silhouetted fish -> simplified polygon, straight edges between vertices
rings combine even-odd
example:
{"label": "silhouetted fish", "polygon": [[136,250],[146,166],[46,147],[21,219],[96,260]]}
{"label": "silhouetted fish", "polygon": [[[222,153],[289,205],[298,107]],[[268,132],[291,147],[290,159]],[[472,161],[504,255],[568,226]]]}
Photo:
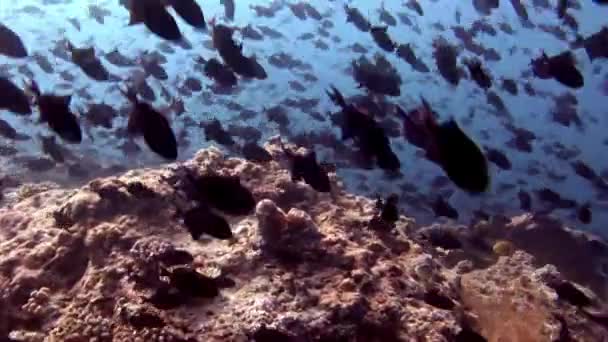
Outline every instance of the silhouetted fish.
{"label": "silhouetted fish", "polygon": [[177,14],[189,24],[194,27],[200,29],[205,29],[206,25],[203,12],[201,8],[195,0],[166,0],[173,8]]}
{"label": "silhouetted fish", "polygon": [[459,215],[458,211],[454,208],[439,195],[433,203],[432,208],[434,213],[436,217],[446,217],[454,220],[458,219]]}
{"label": "silhouetted fish", "polygon": [[316,154],[313,150],[304,155],[300,155],[289,150],[282,146],[283,150],[290,162],[291,177],[294,182],[296,181],[303,180],[314,189],[319,192],[331,192],[331,184],[326,171],[321,168],[316,159]]}
{"label": "silhouetted fish", "polygon": [[144,1],[130,0],[129,2],[130,20],[129,25],[135,25],[143,22],[149,30],[158,36],[166,40],[177,41],[182,39],[182,35],[175,20],[166,9],[164,4],[159,0],[150,0]]}
{"label": "silhouetted fish", "polygon": [[198,240],[202,234],[206,234],[218,239],[231,239],[233,236],[230,226],[226,220],[221,216],[213,212],[205,205],[197,206],[185,212],[183,218],[184,224],[194,240]]}
{"label": "silhouetted fish", "polygon": [[142,134],[146,143],[150,149],[165,159],[173,160],[177,159],[178,154],[176,138],[167,119],[160,113],[151,107],[149,104],[139,101],[134,89],[129,88],[124,94],[133,105],[128,122],[128,131],[132,134]]}
{"label": "silhouetted fish", "polygon": [[241,216],[250,214],[253,210],[256,203],[252,193],[248,188],[242,185],[238,176],[225,176],[213,174],[208,174],[200,176],[192,176],[191,180],[194,186],[196,200],[203,204],[217,209],[229,215]]}
{"label": "silhouetted fish", "polygon": [[29,100],[26,94],[12,82],[8,79],[0,76],[0,109],[5,109],[17,114],[24,115],[28,115],[32,113],[30,105]]}
{"label": "silhouetted fish", "polygon": [[234,0],[220,0],[220,5],[221,3],[224,7],[224,14],[227,19],[231,21],[234,20],[235,10],[235,4]]}
{"label": "silhouetted fish", "polygon": [[40,120],[48,124],[50,128],[64,140],[71,143],[80,143],[82,140],[82,132],[76,116],[70,110],[71,96],[59,96],[48,94],[42,94],[37,83],[32,80],[29,87],[36,99],[40,114]]}
{"label": "silhouetted fish", "polygon": [[75,48],[68,40],[67,45],[67,49],[71,52],[72,60],[75,64],[79,66],[84,73],[91,78],[98,81],[106,81],[110,79],[110,75],[99,59],[96,57],[94,47],[84,48]]}
{"label": "silhouetted fish", "polygon": [[16,33],[6,26],[0,23],[0,54],[3,55],[14,58],[23,58],[28,56],[26,49],[20,37]]}

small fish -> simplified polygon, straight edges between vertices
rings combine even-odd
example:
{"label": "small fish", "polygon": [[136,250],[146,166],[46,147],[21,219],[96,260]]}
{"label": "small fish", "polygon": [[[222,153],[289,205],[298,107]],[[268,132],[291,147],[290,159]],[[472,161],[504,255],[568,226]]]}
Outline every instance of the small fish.
{"label": "small fish", "polygon": [[54,73],[54,69],[47,56],[38,53],[34,53],[32,57],[33,57],[37,65],[45,72],[49,74],[50,74]]}
{"label": "small fish", "polygon": [[592,221],[592,213],[590,204],[587,203],[579,207],[577,211],[577,217],[581,223],[585,224],[590,224]]}
{"label": "small fish", "polygon": [[116,66],[123,67],[131,67],[136,66],[136,62],[135,60],[125,56],[122,54],[116,49],[106,54],[105,57],[109,63],[110,63]]}
{"label": "small fish", "polygon": [[416,12],[418,15],[423,16],[424,14],[422,7],[420,5],[417,0],[409,0],[406,5],[408,8]]}
{"label": "small fish", "polygon": [[507,157],[502,151],[495,149],[486,147],[487,157],[489,161],[493,163],[501,169],[504,170],[510,170],[512,167],[510,160]]}
{"label": "small fish", "polygon": [[455,46],[451,45],[444,39],[436,39],[433,43],[434,48],[433,55],[434,57],[441,76],[452,85],[457,86],[461,77],[460,72],[456,65],[458,52]]}
{"label": "small fish", "polygon": [[219,288],[216,280],[198,272],[191,266],[180,266],[172,267],[169,272],[161,272],[161,274],[168,276],[170,285],[178,291],[179,293],[187,298],[212,298],[219,295]]}
{"label": "small fish", "polygon": [[191,176],[190,179],[193,185],[194,194],[194,199],[204,205],[212,207],[228,215],[237,216],[243,216],[248,215],[254,210],[256,203],[255,199],[251,191],[246,186],[242,185],[238,176],[225,176],[214,174],[207,174],[200,176]]}
{"label": "small fish", "polygon": [[267,150],[260,146],[255,142],[251,141],[244,144],[242,148],[241,147],[241,152],[246,159],[253,162],[260,163],[265,163],[269,162],[273,160],[272,156]]}
{"label": "small fish", "polygon": [[55,162],[60,163],[65,163],[64,151],[62,147],[56,141],[54,136],[40,136],[41,143],[43,152],[52,158]]}
{"label": "small fish", "polygon": [[20,37],[16,33],[6,26],[0,23],[0,55],[3,55],[14,58],[23,58],[28,56],[27,51]]}
{"label": "small fish", "polygon": [[14,128],[10,125],[10,123],[4,120],[0,119],[0,136],[10,140],[28,140],[31,138],[30,137],[21,133],[20,133]]}
{"label": "small fish", "polygon": [[374,40],[381,49],[388,52],[392,52],[396,49],[396,44],[392,40],[387,33],[388,27],[373,26],[369,29]]}
{"label": "small fish", "polygon": [[506,79],[502,79],[502,89],[503,89],[511,94],[515,96],[518,95],[518,89],[517,84],[514,80],[504,78]]}
{"label": "small fish", "polygon": [[318,164],[315,151],[311,151],[304,155],[297,154],[287,149],[283,146],[281,146],[283,151],[289,160],[290,161],[291,177],[294,182],[302,180],[318,192],[331,192],[331,183],[326,171]]}
{"label": "small fish", "polygon": [[69,18],[68,21],[74,28],[79,31],[81,30],[81,26],[79,20],[76,18]]}
{"label": "small fish", "polygon": [[[248,25],[240,29],[241,34],[243,38],[245,38],[253,40],[263,40],[264,36],[259,32],[250,24],[248,24]],[[315,36],[311,36],[310,38],[314,37]]]}
{"label": "small fish", "polygon": [[596,181],[599,177],[597,173],[589,166],[585,163],[582,161],[578,160],[574,162],[571,162],[571,166],[575,172],[576,174],[585,179],[591,181]]}
{"label": "small fish", "polygon": [[553,78],[564,85],[576,89],[583,87],[584,83],[583,75],[580,72],[576,67],[574,58],[571,52],[567,51],[555,56],[549,57],[544,53],[538,58],[532,60],[532,69],[535,75],[536,76],[542,79]]}
{"label": "small fish", "polygon": [[465,62],[470,74],[472,79],[483,89],[489,89],[492,85],[492,78],[482,66],[480,61],[476,59],[470,59]]}
{"label": "small fish", "polygon": [[289,3],[288,6],[293,14],[299,19],[301,20],[305,20],[307,19],[307,15],[306,11],[303,6],[304,3]]}
{"label": "small fish", "polygon": [[235,4],[234,0],[220,0],[220,5],[221,3],[224,7],[224,14],[226,18],[230,21],[234,20],[235,12]]}
{"label": "small fish", "polygon": [[94,103],[89,105],[87,113],[84,117],[87,121],[96,126],[100,126],[110,130],[113,126],[113,119],[119,116],[118,112],[111,106],[104,103]]}
{"label": "small fish", "polygon": [[13,82],[6,78],[0,76],[0,109],[4,109],[20,115],[30,115],[32,112],[29,101],[28,97],[23,90],[17,87]]}
{"label": "small fish", "polygon": [[134,105],[129,116],[128,125],[127,129],[129,133],[137,135],[142,134],[146,143],[150,149],[162,157],[169,160],[173,160],[177,159],[178,154],[176,138],[167,119],[160,113],[153,108],[148,104],[138,100],[137,95],[134,89],[128,87],[127,91],[120,90],[129,100]]}
{"label": "small fish", "polygon": [[530,195],[526,191],[522,190],[521,189],[518,193],[518,197],[520,205],[520,209],[526,211],[531,211],[532,207],[532,199]]}
{"label": "small fish", "polygon": [[397,21],[395,17],[390,14],[390,12],[385,9],[384,4],[384,0],[381,4],[381,6],[379,10],[378,8],[379,17],[380,21],[389,26],[395,26],[397,25]]}
{"label": "small fish", "polygon": [[371,28],[371,24],[361,13],[357,8],[351,7],[345,4],[344,8],[347,18],[347,22],[352,22],[360,31],[365,32],[369,32]]}
{"label": "small fish", "polygon": [[318,21],[322,19],[323,17],[319,11],[307,1],[302,3],[304,4],[302,5],[307,16],[313,19]]}
{"label": "small fish", "polygon": [[184,224],[194,240],[199,240],[202,234],[206,234],[218,239],[224,240],[234,238],[229,224],[223,217],[213,212],[207,207],[203,205],[195,207],[185,212],[183,216],[183,220]]}
{"label": "small fish", "polygon": [[459,212],[454,208],[439,195],[436,200],[433,202],[432,207],[434,213],[436,217],[446,217],[455,220],[459,218]]}
{"label": "small fish", "polygon": [[395,223],[399,218],[399,213],[398,204],[399,198],[397,194],[392,194],[387,197],[386,201],[382,201],[379,197],[376,203],[376,207],[380,212],[380,216],[381,220],[387,223]]}
{"label": "small fish", "polygon": [[206,61],[201,58],[198,61],[204,63],[204,72],[206,76],[212,79],[219,85],[223,87],[234,87],[237,83],[237,78],[233,71],[218,60],[214,58],[212,58]]}
{"label": "small fish", "polygon": [[88,9],[90,17],[94,19],[100,24],[104,24],[106,15],[107,16],[111,16],[111,12],[96,5],[89,5]]}
{"label": "small fish", "polygon": [[91,47],[87,48],[76,48],[68,41],[66,42],[68,51],[71,53],[72,60],[75,64],[79,66],[84,73],[91,78],[98,81],[107,81],[110,79],[110,75],[106,68],[103,65],[100,60],[96,57],[94,48]]}
{"label": "small fish", "polygon": [[212,140],[223,146],[234,146],[235,142],[231,135],[224,129],[220,121],[216,118],[209,121],[202,124],[207,141]]}
{"label": "small fish", "polygon": [[206,24],[203,12],[201,8],[195,0],[167,0],[168,3],[183,20],[192,26],[198,29],[206,29]]}
{"label": "small fish", "polygon": [[32,80],[29,86],[29,90],[33,93],[40,112],[40,121],[48,124],[50,128],[64,140],[70,143],[80,143],[82,140],[82,132],[78,120],[75,115],[71,112],[70,108],[71,96],[60,96],[49,94],[42,94],[37,83]]}

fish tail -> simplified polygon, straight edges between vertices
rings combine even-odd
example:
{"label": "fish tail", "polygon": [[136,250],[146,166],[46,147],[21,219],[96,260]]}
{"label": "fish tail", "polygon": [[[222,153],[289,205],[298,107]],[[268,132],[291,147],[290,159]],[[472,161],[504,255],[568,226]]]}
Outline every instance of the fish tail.
{"label": "fish tail", "polygon": [[65,45],[68,50],[68,51],[73,52],[74,50],[74,46],[69,40],[65,40]]}
{"label": "fish tail", "polygon": [[35,97],[37,97],[41,95],[40,87],[34,79],[31,79],[27,85],[26,85],[30,92],[31,91]]}
{"label": "fish tail", "polygon": [[121,88],[120,91],[126,98],[130,101],[134,103],[138,102],[137,96],[137,92],[135,91],[133,87],[129,86],[125,89]]}
{"label": "fish tail", "polygon": [[332,84],[331,89],[331,93],[330,91],[326,91],[331,100],[337,105],[341,107],[346,107],[346,103],[343,96],[339,90],[337,90]]}

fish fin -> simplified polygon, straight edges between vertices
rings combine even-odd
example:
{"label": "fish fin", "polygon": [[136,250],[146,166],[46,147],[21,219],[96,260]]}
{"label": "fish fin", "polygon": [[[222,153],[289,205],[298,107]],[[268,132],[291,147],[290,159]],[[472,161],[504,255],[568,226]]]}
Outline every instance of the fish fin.
{"label": "fish fin", "polygon": [[39,86],[37,82],[35,80],[31,79],[26,85],[27,89],[32,92],[32,94],[36,97],[40,96],[41,95],[41,91]]}

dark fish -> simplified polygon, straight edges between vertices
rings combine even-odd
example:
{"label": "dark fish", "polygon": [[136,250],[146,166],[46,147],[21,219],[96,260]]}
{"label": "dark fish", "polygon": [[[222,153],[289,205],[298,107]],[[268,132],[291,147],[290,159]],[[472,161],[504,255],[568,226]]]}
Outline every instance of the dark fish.
{"label": "dark fish", "polygon": [[302,4],[307,16],[317,21],[322,19],[323,18],[320,12],[318,12],[318,10],[307,1]]}
{"label": "dark fish", "polygon": [[88,76],[93,79],[99,81],[106,81],[110,79],[110,75],[99,59],[96,57],[94,48],[91,47],[87,48],[75,48],[69,41],[66,42],[68,51],[70,51],[73,62],[80,67],[83,72]]}
{"label": "dark fish", "polygon": [[370,30],[372,36],[377,45],[382,49],[388,52],[394,52],[396,45],[389,36],[387,32],[388,27],[373,26]]}
{"label": "dark fish", "polygon": [[347,22],[352,22],[360,31],[365,32],[369,32],[371,28],[371,24],[369,22],[361,13],[357,8],[351,7],[345,4],[344,8],[347,18]]}
{"label": "dark fish", "polygon": [[288,83],[290,88],[295,91],[300,92],[304,92],[308,90],[304,85],[299,82],[294,80],[290,80]]}
{"label": "dark fish", "polygon": [[280,32],[268,26],[264,25],[257,25],[257,27],[261,32],[264,35],[272,39],[279,39],[284,38],[284,35]]}
{"label": "dark fish", "polygon": [[518,193],[518,197],[520,204],[520,209],[526,211],[530,211],[532,208],[532,204],[531,206],[532,199],[530,195],[526,191],[522,190],[521,189]]}
{"label": "dark fish", "polygon": [[351,47],[352,51],[356,53],[360,53],[364,54],[368,52],[368,49],[366,48],[362,45],[358,43],[354,43]]}
{"label": "dark fish", "polygon": [[202,83],[197,79],[193,77],[187,77],[183,84],[183,86],[193,92],[198,92],[202,90]]}
{"label": "dark fish", "polygon": [[13,31],[6,26],[0,23],[0,55],[3,55],[14,58],[23,58],[28,56],[26,49],[20,37]]}
{"label": "dark fish", "polygon": [[146,143],[152,151],[164,158],[169,160],[173,160],[177,159],[178,154],[176,138],[167,119],[160,113],[146,103],[139,101],[134,89],[129,88],[124,94],[133,105],[129,118],[127,130],[131,134],[137,135],[142,134]]}
{"label": "dark fish", "polygon": [[577,216],[580,222],[584,224],[590,224],[592,221],[592,213],[590,204],[587,203],[579,207],[577,211]]}
{"label": "dark fish", "polygon": [[514,80],[510,79],[503,79],[502,82],[502,87],[503,89],[511,94],[516,96],[518,93],[518,89],[517,84]]}
{"label": "dark fish", "polygon": [[510,170],[512,167],[510,160],[507,157],[502,151],[495,149],[486,147],[487,157],[489,161],[493,163],[501,169],[504,170]]}
{"label": "dark fish", "polygon": [[590,167],[585,163],[582,161],[578,160],[570,164],[576,174],[585,179],[591,181],[596,181],[599,177],[597,173]]}
{"label": "dark fish", "polygon": [[[170,249],[162,251],[155,257],[165,266],[187,265],[192,263],[194,261],[194,257],[188,251],[177,249]],[[140,183],[131,183],[128,185],[137,184],[144,184]]]}
{"label": "dark fish", "polygon": [[406,7],[416,12],[418,15],[423,16],[424,14],[422,7],[420,5],[417,0],[408,0]]}
{"label": "dark fish", "polygon": [[397,55],[408,63],[415,70],[422,73],[428,73],[430,70],[426,64],[416,56],[410,45],[411,44],[400,44],[397,49]]}
{"label": "dark fish", "polygon": [[131,0],[129,2],[130,20],[129,25],[134,25],[142,23],[152,32],[161,38],[172,41],[178,41],[182,39],[182,35],[175,20],[165,8],[165,4],[158,0],[143,1]]}
{"label": "dark fish", "polygon": [[237,83],[237,78],[233,71],[218,60],[214,58],[212,58],[206,61],[202,60],[205,63],[204,68],[204,72],[206,76],[214,80],[215,82],[223,87],[234,87]]}
{"label": "dark fish", "polygon": [[221,3],[224,7],[224,14],[227,19],[231,21],[234,20],[235,12],[235,4],[234,0],[220,0],[220,5]]}
{"label": "dark fish", "polygon": [[391,15],[389,11],[387,11],[384,7],[384,3],[382,3],[382,7],[378,10],[379,16],[380,21],[389,26],[395,26],[397,25],[397,21],[395,17]]}
{"label": "dark fish", "polygon": [[440,124],[436,120],[436,115],[432,110],[427,102],[423,100],[423,104],[420,108],[408,113],[397,107],[398,114],[404,119],[404,133],[409,142],[425,150],[427,159],[436,163],[444,170],[449,178],[460,188],[470,193],[480,193],[486,191],[490,182],[490,176],[486,159],[483,153],[474,141],[465,134],[453,119]]}
{"label": "dark fish", "polygon": [[460,72],[456,65],[458,53],[456,47],[452,46],[444,39],[438,39],[433,42],[434,50],[433,55],[434,57],[441,76],[452,85],[458,85],[460,78]]}
{"label": "dark fish", "polygon": [[563,198],[560,194],[548,188],[544,188],[537,191],[536,193],[539,199],[544,202],[548,203],[553,206],[562,209],[569,209],[574,208],[578,205],[575,201],[568,199]]}
{"label": "dark fish", "polygon": [[470,32],[475,36],[480,31],[485,33],[491,36],[496,36],[497,32],[492,25],[487,22],[487,21],[483,20],[479,19],[481,20],[476,20],[471,26]]}
{"label": "dark fish", "polygon": [[382,201],[379,197],[376,203],[376,207],[380,212],[380,216],[381,220],[387,223],[395,223],[399,218],[399,213],[398,204],[399,198],[397,194],[392,194],[386,198],[386,201]]}
{"label": "dark fish", "polygon": [[111,12],[96,5],[89,5],[88,10],[90,17],[94,19],[100,24],[104,24],[105,20],[104,20],[106,16],[110,16]]}
{"label": "dark fish", "polygon": [[283,151],[286,155],[290,162],[291,176],[293,182],[302,180],[318,192],[331,192],[331,183],[326,171],[318,164],[315,151],[311,151],[304,155],[297,154],[289,150],[282,146]]}
{"label": "dark fish", "polygon": [[64,140],[70,143],[80,143],[82,140],[82,132],[77,118],[70,110],[71,96],[59,96],[48,94],[42,94],[37,83],[32,80],[29,87],[36,99],[40,114],[40,121],[48,124],[50,128]]}
{"label": "dark fish", "polygon": [[136,65],[136,61],[130,58],[123,55],[116,49],[106,54],[105,57],[109,63],[110,63],[116,66],[123,67],[132,67]]}
{"label": "dark fish", "polygon": [[29,136],[20,133],[7,122],[7,121],[0,119],[0,136],[10,140],[30,140]]}
{"label": "dark fish", "polygon": [[260,163],[264,163],[269,162],[273,159],[271,154],[267,150],[260,146],[255,142],[247,142],[242,146],[241,152],[246,159],[253,162]]}
{"label": "dark fish", "polygon": [[582,43],[588,56],[592,61],[597,58],[608,58],[608,27],[603,27],[601,30],[593,34],[587,38],[582,40]]}
{"label": "dark fish", "polygon": [[465,62],[470,74],[471,78],[483,89],[489,89],[492,85],[492,78],[488,73],[482,66],[480,61],[476,59],[470,59]]}
{"label": "dark fish", "polygon": [[400,161],[391,148],[390,141],[384,128],[375,121],[371,113],[365,114],[357,107],[352,104],[347,104],[342,94],[336,88],[332,86],[330,91],[326,91],[333,103],[340,107],[342,111],[334,117],[340,117],[336,122],[341,127],[342,135],[342,140],[353,139],[363,157],[368,160],[375,159],[378,166],[384,170],[394,173],[400,169]]}
{"label": "dark fish", "polygon": [[81,25],[77,18],[69,18],[67,21],[79,31],[81,30]]}
{"label": "dark fish", "polygon": [[436,217],[446,217],[455,220],[459,218],[459,214],[457,210],[453,207],[440,196],[438,196],[436,200],[433,202],[432,207],[434,213]]}
{"label": "dark fish", "polygon": [[158,80],[163,81],[168,79],[169,77],[164,67],[160,65],[160,63],[154,58],[146,58],[149,56],[143,56],[140,61],[145,72],[148,77],[150,75]]}
{"label": "dark fish", "polygon": [[251,78],[263,79],[267,78],[267,74],[265,70],[257,61],[256,56],[247,57],[242,54],[242,46],[234,41],[233,36],[234,29],[233,29],[224,25],[212,23],[213,30],[212,35],[213,44],[224,61],[235,73],[244,77]]}
{"label": "dark fish", "polygon": [[212,140],[216,142],[221,145],[228,146],[234,146],[235,142],[230,133],[226,131],[223,127],[221,123],[218,119],[214,118],[214,119],[202,124],[207,141]]}
{"label": "dark fish", "polygon": [[238,176],[225,176],[214,174],[207,174],[200,176],[195,176],[191,177],[195,198],[201,204],[212,207],[228,215],[239,216],[249,215],[255,208],[256,202],[250,190],[246,186],[242,185]]}
{"label": "dark fish", "polygon": [[84,118],[89,122],[94,125],[103,127],[110,130],[113,126],[113,119],[119,116],[118,112],[111,106],[104,103],[95,103],[89,105],[88,110]]}
{"label": "dark fish", "polygon": [[557,14],[559,18],[563,18],[565,15],[568,8],[568,6],[569,0],[558,0],[557,10]]}
{"label": "dark fish", "polygon": [[576,69],[574,58],[570,52],[568,51],[563,53],[549,58],[544,52],[541,57],[532,60],[533,71],[536,76],[542,79],[552,78],[565,85],[572,88],[581,88],[584,84],[584,79],[581,73]]}
{"label": "dark fish", "polygon": [[391,96],[397,96],[401,95],[400,88],[402,81],[397,70],[386,58],[379,54],[377,54],[373,62],[368,60],[365,56],[361,56],[358,60],[352,60],[353,76],[356,82],[375,93]]}
{"label": "dark fish", "polygon": [[50,74],[54,73],[54,69],[53,66],[48,59],[48,57],[44,55],[38,53],[34,53],[32,57],[33,57],[36,62],[37,65],[45,72],[49,74]]}
{"label": "dark fish", "polygon": [[[254,40],[263,40],[264,36],[259,32],[250,24],[249,24],[241,29],[240,30],[241,34],[243,38],[246,38]],[[311,38],[314,37],[313,35]]]}
{"label": "dark fish", "polygon": [[43,152],[52,158],[55,162],[60,163],[65,163],[64,151],[62,147],[56,141],[54,136],[50,136],[46,137],[44,136],[40,136],[41,143]]}
{"label": "dark fish", "polygon": [[174,288],[178,290],[179,293],[187,298],[212,298],[220,294],[217,282],[212,278],[206,276],[198,272],[190,266],[176,266],[166,273],[170,281],[170,285]]}
{"label": "dark fish", "polygon": [[31,171],[36,172],[46,172],[51,170],[57,166],[54,161],[48,158],[36,156],[24,156],[22,157],[18,157],[15,161],[20,164],[21,164],[26,168]]}
{"label": "dark fish", "polygon": [[226,220],[221,216],[213,212],[208,207],[204,206],[198,206],[191,209],[184,213],[183,220],[184,224],[194,240],[199,240],[202,234],[206,234],[218,239],[226,240],[227,239],[231,239],[233,236],[230,226]]}
{"label": "dark fish", "polygon": [[511,3],[517,15],[519,16],[520,20],[527,22],[529,18],[526,8],[522,2],[521,0],[510,0]]}
{"label": "dark fish", "polygon": [[201,8],[195,0],[167,0],[168,3],[183,20],[192,26],[199,29],[206,29],[206,24],[203,12]]}
{"label": "dark fish", "polygon": [[0,76],[0,109],[5,109],[17,114],[24,115],[28,115],[32,113],[28,97],[23,90],[19,88],[12,82],[8,79]]}
{"label": "dark fish", "polygon": [[288,6],[292,12],[298,19],[302,20],[306,20],[307,18],[307,14],[303,6],[304,3],[288,3]]}
{"label": "dark fish", "polygon": [[499,0],[473,0],[473,3],[474,7],[479,14],[484,15],[490,15],[492,10],[498,8],[499,6]]}

